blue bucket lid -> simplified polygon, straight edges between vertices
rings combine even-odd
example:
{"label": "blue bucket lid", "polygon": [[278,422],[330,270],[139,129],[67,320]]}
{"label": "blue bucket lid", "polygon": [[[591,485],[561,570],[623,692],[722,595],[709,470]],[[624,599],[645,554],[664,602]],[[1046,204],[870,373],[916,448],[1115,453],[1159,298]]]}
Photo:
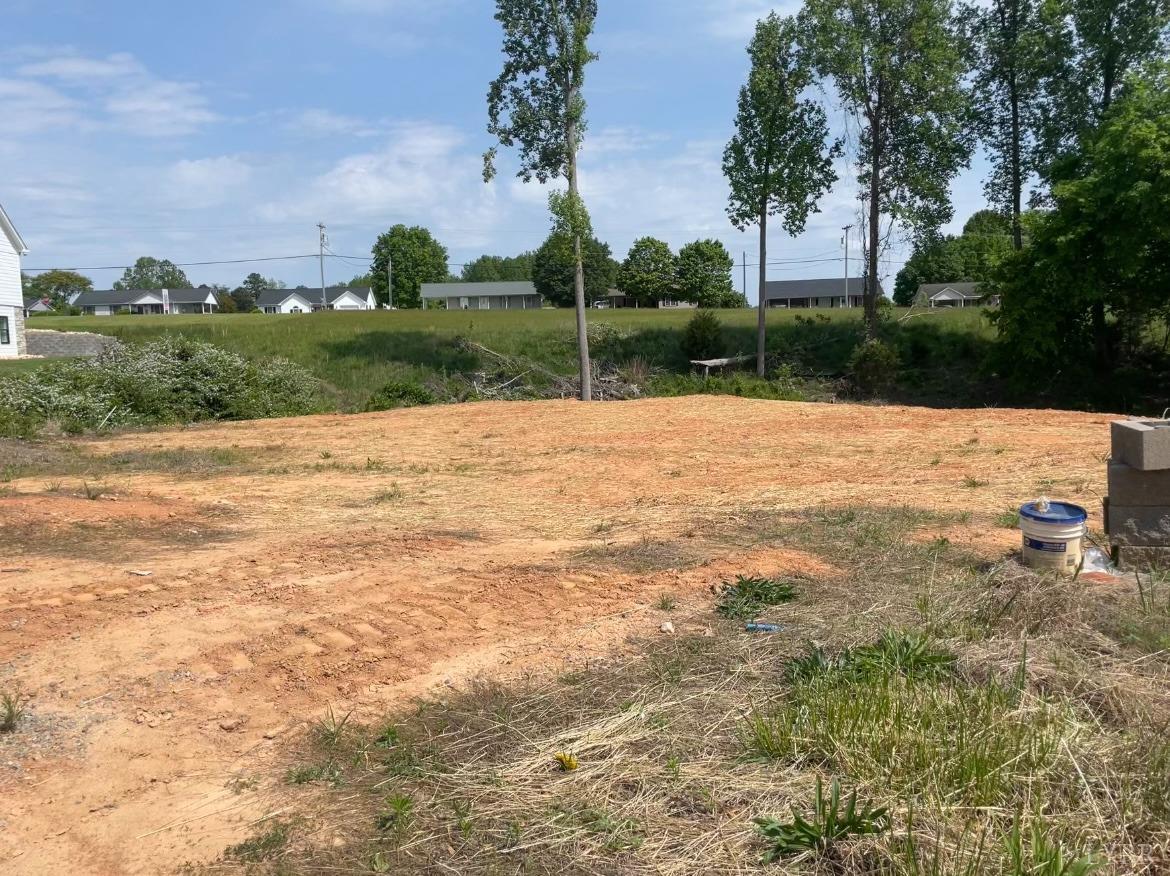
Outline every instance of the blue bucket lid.
{"label": "blue bucket lid", "polygon": [[1085,509],[1075,504],[1056,501],[1049,501],[1047,511],[1041,512],[1037,507],[1037,502],[1030,502],[1022,505],[1019,511],[1020,516],[1036,522],[1059,525],[1081,523],[1086,521],[1088,515]]}

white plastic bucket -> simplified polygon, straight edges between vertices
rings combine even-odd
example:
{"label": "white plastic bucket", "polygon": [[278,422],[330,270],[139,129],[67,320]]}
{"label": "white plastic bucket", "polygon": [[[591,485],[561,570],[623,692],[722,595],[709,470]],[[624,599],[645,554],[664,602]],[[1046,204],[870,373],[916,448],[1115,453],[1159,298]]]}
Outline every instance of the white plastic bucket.
{"label": "white plastic bucket", "polygon": [[1024,564],[1035,569],[1072,574],[1082,565],[1087,516],[1084,508],[1070,503],[1054,502],[1042,498],[1034,502],[1025,504],[1020,509],[1020,526],[1023,541],[1022,556]]}

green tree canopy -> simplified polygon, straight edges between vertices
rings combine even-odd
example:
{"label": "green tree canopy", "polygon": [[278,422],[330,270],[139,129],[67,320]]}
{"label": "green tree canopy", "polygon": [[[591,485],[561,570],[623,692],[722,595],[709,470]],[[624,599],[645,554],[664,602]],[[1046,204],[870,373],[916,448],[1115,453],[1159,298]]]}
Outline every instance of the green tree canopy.
{"label": "green tree canopy", "polygon": [[117,290],[150,289],[176,289],[191,288],[191,283],[183,271],[169,260],[161,260],[150,257],[140,257],[132,267],[126,269],[121,279],[114,284],[113,288]]}
{"label": "green tree canopy", "polygon": [[[448,276],[448,252],[427,229],[419,226],[408,227],[399,223],[379,237],[372,248],[373,260],[371,270],[375,295],[380,304],[392,303],[396,308],[421,308],[420,288],[423,283],[447,282]],[[387,275],[388,261],[392,267],[393,289],[392,302],[388,296]]]}
{"label": "green tree canopy", "polygon": [[674,294],[676,275],[675,257],[667,243],[652,237],[644,237],[634,241],[618,272],[617,285],[622,292],[636,299],[641,306],[653,307],[660,300]]}
{"label": "green tree canopy", "polygon": [[1052,64],[1047,50],[1045,0],[991,0],[990,5],[968,2],[963,11],[973,60],[974,117],[978,135],[987,148],[991,171],[984,183],[984,191],[989,203],[1010,217],[1015,248],[1023,246],[1022,216],[1024,190],[1037,167],[1037,154],[1042,112],[1043,84]]}
{"label": "green tree canopy", "polygon": [[73,271],[57,269],[34,275],[22,275],[23,294],[48,301],[54,309],[68,305],[68,297],[75,292],[91,291],[93,287],[92,279]]}
{"label": "green tree canopy", "polygon": [[529,281],[533,280],[533,253],[526,252],[516,256],[506,257],[485,254],[464,265],[460,279],[465,282],[508,282]]}
{"label": "green tree canopy", "polygon": [[815,80],[808,56],[799,43],[799,30],[795,18],[781,18],[773,12],[757,23],[754,37],[747,50],[752,62],[748,83],[740,89],[735,134],[724,152],[723,169],[730,186],[728,213],[733,225],[742,231],[754,223],[759,229],[759,281],[760,295],[757,334],[757,372],[762,378],[765,373],[765,289],[768,251],[767,226],[769,216],[779,215],[782,227],[792,236],[803,232],[809,214],[817,209],[817,202],[838,178],[831,165],[839,146],[829,146],[826,116],[820,104],[802,96]]}
{"label": "green tree canopy", "polygon": [[968,95],[964,87],[966,61],[949,0],[806,0],[801,20],[821,75],[831,78],[842,104],[855,119],[859,130],[855,155],[859,186],[866,205],[865,243],[866,271],[865,317],[868,336],[876,337],[879,260],[886,238],[880,223],[882,217],[915,230],[922,237],[951,219],[950,181],[967,162],[971,151]]}
{"label": "green tree canopy", "polygon": [[246,277],[240,286],[229,293],[237,311],[242,312],[250,312],[256,308],[257,298],[263,290],[271,288],[275,289],[284,288],[284,282],[271,278],[265,278],[261,274],[253,272]]}
{"label": "green tree canopy", "polygon": [[676,262],[678,297],[682,300],[696,303],[703,308],[739,307],[743,305],[743,297],[734,291],[731,275],[734,261],[724,245],[719,240],[705,239],[687,244],[680,249]]}
{"label": "green tree canopy", "polygon": [[591,400],[591,372],[586,321],[587,289],[585,241],[593,237],[578,186],[578,154],[585,127],[585,100],[583,94],[585,69],[597,56],[587,48],[598,11],[597,0],[496,0],[496,19],[503,28],[504,68],[488,89],[488,130],[496,142],[484,155],[484,180],[493,179],[498,146],[518,147],[520,163],[518,176],[526,182],[565,178],[568,193],[553,192],[549,199],[555,233],[567,233],[572,240],[574,297],[575,301],[581,400]]}
{"label": "green tree canopy", "polygon": [[993,278],[997,270],[1013,249],[1013,223],[1008,217],[994,210],[981,210],[972,215],[964,225],[962,235],[956,236],[932,237],[918,242],[902,270],[897,274],[893,296],[894,304],[908,306],[914,303],[920,284],[938,283],[973,282],[985,283]]}
{"label": "green tree canopy", "polygon": [[[558,307],[569,307],[575,305],[575,285],[576,263],[572,239],[569,235],[553,233],[534,254],[533,267],[533,278],[537,291],[545,296],[546,300]],[[591,237],[582,241],[582,249],[585,287],[587,300],[591,302],[603,299],[616,282],[618,267],[607,244]]]}
{"label": "green tree canopy", "polygon": [[[1074,380],[1093,368],[1113,369],[1139,355],[1151,337],[1151,329],[1170,318],[1170,63],[1162,61],[1127,79],[1126,87],[1109,112],[1095,139],[1087,145],[1077,161],[1064,167],[1077,175],[1056,179],[1053,186],[1054,209],[1035,222],[1032,244],[1005,264],[995,285],[1003,303],[995,317],[1000,331],[1001,367],[1018,376],[1059,374]],[[1097,311],[1104,314],[1105,337],[1101,339]],[[1139,370],[1148,377],[1156,372],[1148,367]]]}

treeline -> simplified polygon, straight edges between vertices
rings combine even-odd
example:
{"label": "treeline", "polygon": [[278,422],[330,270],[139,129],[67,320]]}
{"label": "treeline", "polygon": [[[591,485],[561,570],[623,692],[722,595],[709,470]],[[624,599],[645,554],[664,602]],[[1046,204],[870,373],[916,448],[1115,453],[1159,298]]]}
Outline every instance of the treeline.
{"label": "treeline", "polygon": [[[451,274],[448,250],[426,227],[397,225],[379,237],[374,246],[371,272],[354,278],[353,283],[372,286],[380,303],[390,303],[389,284],[393,284],[393,305],[400,308],[421,308],[420,288],[423,283],[532,281],[548,303],[560,307],[574,306],[575,260],[572,236],[554,231],[537,250],[512,256],[485,254],[463,265],[459,275]],[[734,290],[732,278],[733,259],[723,244],[716,240],[696,240],[674,253],[666,242],[648,236],[635,241],[624,261],[614,260],[610,246],[592,235],[581,239],[586,302],[604,301],[615,288],[645,307],[664,299],[693,302],[706,307],[746,307],[744,296]]]}

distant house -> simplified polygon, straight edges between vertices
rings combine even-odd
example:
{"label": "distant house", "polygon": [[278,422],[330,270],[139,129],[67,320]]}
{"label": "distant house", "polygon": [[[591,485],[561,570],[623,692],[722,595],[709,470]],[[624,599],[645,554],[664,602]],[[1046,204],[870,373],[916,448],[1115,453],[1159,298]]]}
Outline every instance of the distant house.
{"label": "distant house", "polygon": [[[639,308],[640,304],[635,298],[618,289],[610,289],[607,293],[604,306],[615,308]],[[661,309],[692,309],[697,308],[697,303],[682,301],[668,296],[654,303],[655,307]]]}
{"label": "distant house", "polygon": [[28,252],[27,246],[4,210],[0,205],[0,358],[13,358],[25,354],[24,323],[24,306],[21,277],[21,257]]}
{"label": "distant house", "polygon": [[38,313],[52,312],[54,309],[50,299],[41,297],[34,297],[25,296],[23,299],[23,314],[26,319],[33,314]]}
{"label": "distant house", "polygon": [[[264,313],[273,314],[291,314],[312,312],[324,309],[321,289],[299,288],[295,289],[263,289],[256,298],[256,307]],[[373,310],[378,308],[372,287],[329,287],[324,290],[324,299],[327,304],[327,309],[346,311]]]}
{"label": "distant house", "polygon": [[215,290],[206,287],[181,289],[118,290],[100,290],[81,292],[72,303],[86,315],[145,314],[208,314],[217,312],[219,308]]}
{"label": "distant house", "polygon": [[448,310],[536,309],[543,307],[543,296],[536,292],[534,284],[528,281],[514,282],[448,283],[422,284],[421,295],[424,305],[430,301],[443,301]]}
{"label": "distant house", "polygon": [[[861,277],[847,279],[843,278],[767,281],[765,285],[765,296],[768,307],[795,308],[821,308],[860,307],[864,305],[865,278]],[[877,289],[879,297],[884,293],[879,281]]]}
{"label": "distant house", "polygon": [[976,306],[983,302],[984,296],[979,288],[980,284],[976,282],[921,284],[916,295],[916,303],[933,307],[957,307]]}

